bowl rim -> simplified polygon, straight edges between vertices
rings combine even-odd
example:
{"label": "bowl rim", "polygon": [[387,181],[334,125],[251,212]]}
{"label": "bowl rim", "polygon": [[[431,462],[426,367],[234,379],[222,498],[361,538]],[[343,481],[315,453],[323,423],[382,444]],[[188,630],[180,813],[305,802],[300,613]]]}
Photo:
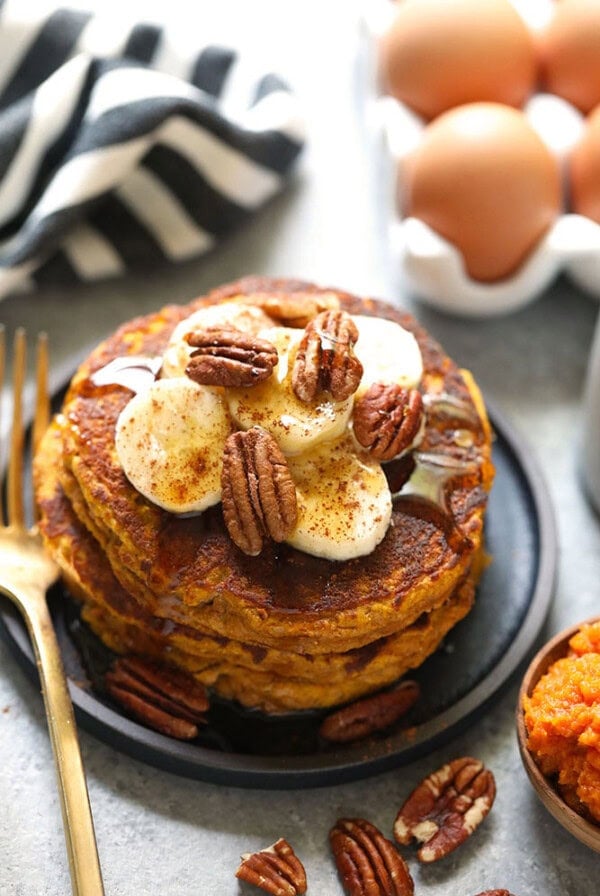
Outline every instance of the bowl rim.
{"label": "bowl rim", "polygon": [[521,759],[526,772],[533,787],[544,806],[562,826],[580,841],[593,850],[600,852],[600,825],[589,821],[580,815],[563,800],[550,779],[543,774],[537,765],[526,743],[527,736],[524,715],[523,701],[525,696],[529,696],[537,683],[555,661],[565,655],[568,642],[584,625],[600,622],[600,615],[595,615],[566,628],[556,634],[540,648],[531,661],[522,679],[519,690],[516,715],[517,740]]}

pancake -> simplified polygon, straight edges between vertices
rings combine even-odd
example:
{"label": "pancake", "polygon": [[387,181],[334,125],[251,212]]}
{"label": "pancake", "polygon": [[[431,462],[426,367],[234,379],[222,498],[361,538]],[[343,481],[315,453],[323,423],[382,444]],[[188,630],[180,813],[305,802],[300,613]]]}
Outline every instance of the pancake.
{"label": "pancake", "polygon": [[[401,631],[362,647],[335,654],[305,654],[262,647],[214,635],[205,635],[190,626],[167,621],[147,612],[117,581],[98,543],[78,518],[60,483],[58,462],[48,466],[39,493],[46,506],[52,504],[51,525],[46,529],[70,593],[84,601],[83,619],[111,650],[121,654],[142,654],[158,661],[165,658],[191,673],[203,684],[246,705],[258,707],[268,712],[305,709],[348,701],[363,693],[383,686],[421,664],[455,623],[471,609],[482,558],[472,565],[469,576],[443,604]],[[45,444],[61,454],[60,428],[55,425]]]}
{"label": "pancake", "polygon": [[[455,623],[469,611],[483,563],[483,519],[493,475],[490,427],[476,386],[467,372],[459,370],[427,332],[410,317],[385,304],[296,281],[246,278],[185,306],[173,306],[127,323],[93,352],[74,376],[61,410],[43,440],[35,462],[36,493],[41,512],[40,528],[73,594],[83,602],[83,618],[114,651],[167,658],[225,697],[272,712],[336,705],[387,685],[425,660]],[[199,309],[228,301],[254,305],[271,314],[285,299],[313,314],[312,306],[336,304],[353,314],[388,318],[415,335],[425,367],[419,387],[425,401],[425,425],[416,465],[411,457],[383,465],[390,482],[407,480],[394,497],[392,521],[380,543],[369,554],[342,561],[313,556],[285,544],[267,541],[259,556],[247,556],[232,542],[219,504],[193,516],[178,516],[150,502],[127,480],[115,448],[115,429],[120,413],[132,398],[132,390],[116,382],[97,386],[93,375],[122,356],[161,357],[177,324]],[[304,327],[302,314],[295,324]]]}

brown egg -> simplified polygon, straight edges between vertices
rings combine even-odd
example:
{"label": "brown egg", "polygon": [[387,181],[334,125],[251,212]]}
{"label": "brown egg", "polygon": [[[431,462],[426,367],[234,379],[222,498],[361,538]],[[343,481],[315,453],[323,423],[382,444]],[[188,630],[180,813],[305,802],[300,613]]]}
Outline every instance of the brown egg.
{"label": "brown egg", "polygon": [[568,164],[568,172],[570,188],[570,205],[573,212],[586,216],[600,224],[600,105],[589,117],[582,135],[572,152]]}
{"label": "brown egg", "polygon": [[383,89],[427,119],[432,118],[451,107],[473,101],[486,100],[520,106],[533,90],[536,74],[536,62],[533,38],[521,17],[508,0],[401,0],[394,21],[380,43],[380,75]]}
{"label": "brown egg", "polygon": [[553,15],[545,29],[541,32],[538,42],[542,83],[545,89],[569,101],[584,113],[591,111],[600,101],[600,0],[563,0],[555,5]]}
{"label": "brown egg", "polygon": [[469,275],[477,281],[494,281],[509,277],[521,265],[561,211],[561,181],[558,163],[521,112],[500,104],[476,103],[463,106],[444,114],[426,127],[420,145],[404,162],[400,196],[402,213],[422,220],[461,252]]}

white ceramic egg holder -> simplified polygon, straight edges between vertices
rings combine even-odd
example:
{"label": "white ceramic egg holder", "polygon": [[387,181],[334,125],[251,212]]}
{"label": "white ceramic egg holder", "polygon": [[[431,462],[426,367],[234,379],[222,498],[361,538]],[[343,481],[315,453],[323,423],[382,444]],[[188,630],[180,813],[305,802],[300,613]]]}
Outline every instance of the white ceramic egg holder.
{"label": "white ceramic egg holder", "polygon": [[[600,300],[600,225],[585,216],[568,213],[561,214],[514,276],[492,283],[477,282],[468,276],[461,253],[422,221],[412,217],[401,219],[396,211],[391,214],[390,233],[392,252],[404,275],[408,285],[419,299],[436,308],[451,313],[480,318],[504,314],[525,306],[538,297],[560,273],[565,273],[587,293]],[[373,89],[373,107],[367,114],[384,136],[385,145],[401,183],[403,159],[418,146],[426,122],[406,106],[392,97],[381,95],[377,83],[377,41],[393,18],[393,4],[386,0],[379,0],[366,6],[363,17],[368,36]],[[563,170],[564,194],[568,199],[568,186],[564,175],[566,158],[582,134],[585,117],[569,103],[552,94],[535,94],[522,109],[529,122],[559,161]],[[511,0],[533,28],[538,27],[550,13],[549,0]]]}

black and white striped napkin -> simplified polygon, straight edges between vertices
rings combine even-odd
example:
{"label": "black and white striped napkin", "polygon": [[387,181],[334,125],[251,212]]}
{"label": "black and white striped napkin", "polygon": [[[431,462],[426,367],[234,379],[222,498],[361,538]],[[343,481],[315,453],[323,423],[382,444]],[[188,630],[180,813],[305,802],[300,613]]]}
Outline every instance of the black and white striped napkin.
{"label": "black and white striped napkin", "polygon": [[145,269],[159,261],[178,262],[201,254],[245,220],[281,188],[302,146],[302,124],[296,99],[278,75],[258,69],[233,48],[214,44],[195,47],[193,54],[181,51],[168,28],[146,22],[124,25],[105,15],[60,8],[41,16],[23,16],[17,0],[0,0],[0,295],[46,282],[76,282],[121,274],[130,269]]}

